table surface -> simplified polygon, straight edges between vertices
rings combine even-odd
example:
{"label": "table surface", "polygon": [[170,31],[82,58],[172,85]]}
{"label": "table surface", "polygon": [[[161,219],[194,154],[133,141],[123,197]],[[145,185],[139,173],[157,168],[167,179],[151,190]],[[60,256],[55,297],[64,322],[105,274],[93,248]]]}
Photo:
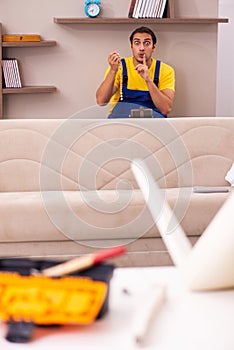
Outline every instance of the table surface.
{"label": "table surface", "polygon": [[[234,290],[213,292],[189,292],[185,287],[176,268],[172,267],[149,267],[145,268],[116,268],[111,282],[109,312],[101,319],[88,326],[69,326],[52,329],[46,329],[36,328],[31,342],[24,344],[15,344],[7,342],[4,337],[7,327],[1,323],[0,330],[0,348],[5,350],[12,349],[34,350],[39,349],[74,350],[111,350],[116,349],[126,350],[145,349],[170,350],[174,349],[187,350],[234,350]],[[167,291],[166,301],[153,320],[144,344],[140,346],[134,341],[134,321],[139,313],[140,308],[144,304],[146,292],[153,288],[157,288],[156,285],[165,285]]]}

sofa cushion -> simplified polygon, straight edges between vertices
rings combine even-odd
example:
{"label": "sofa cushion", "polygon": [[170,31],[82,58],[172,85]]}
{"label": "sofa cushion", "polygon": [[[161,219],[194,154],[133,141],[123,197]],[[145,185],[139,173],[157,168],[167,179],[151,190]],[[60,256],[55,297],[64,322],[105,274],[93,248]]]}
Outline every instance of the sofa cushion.
{"label": "sofa cushion", "polygon": [[225,180],[225,175],[233,162],[234,146],[234,118],[173,118],[153,120],[140,118],[132,120],[69,119],[65,120],[3,120],[0,124],[0,148],[7,151],[0,154],[0,191],[35,191],[66,190],[70,191],[83,190],[112,190],[116,188],[129,189],[129,187],[138,188],[130,169],[130,161],[137,157],[144,160],[161,187],[170,188],[194,186],[198,185],[215,186],[224,186],[229,184]]}

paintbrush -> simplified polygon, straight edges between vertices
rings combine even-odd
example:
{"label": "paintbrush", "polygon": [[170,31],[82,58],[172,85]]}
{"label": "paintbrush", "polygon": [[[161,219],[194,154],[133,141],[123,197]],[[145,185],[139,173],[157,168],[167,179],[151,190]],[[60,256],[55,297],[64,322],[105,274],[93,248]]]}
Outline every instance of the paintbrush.
{"label": "paintbrush", "polygon": [[39,274],[50,277],[57,277],[65,275],[74,272],[76,272],[87,269],[95,265],[100,263],[105,260],[122,254],[126,252],[126,248],[123,246],[118,246],[120,247],[110,248],[112,249],[101,250],[95,253],[75,258],[60,264],[41,270]]}

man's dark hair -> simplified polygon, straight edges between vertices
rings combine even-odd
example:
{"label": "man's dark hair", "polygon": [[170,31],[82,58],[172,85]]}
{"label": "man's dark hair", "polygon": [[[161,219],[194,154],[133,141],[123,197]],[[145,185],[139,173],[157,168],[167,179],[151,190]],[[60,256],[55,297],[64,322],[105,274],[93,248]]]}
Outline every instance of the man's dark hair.
{"label": "man's dark hair", "polygon": [[154,33],[151,29],[147,27],[142,26],[140,27],[135,29],[130,36],[130,41],[132,45],[134,35],[137,33],[146,33],[150,35],[152,39],[153,43],[153,45],[155,45],[157,41],[156,35]]}

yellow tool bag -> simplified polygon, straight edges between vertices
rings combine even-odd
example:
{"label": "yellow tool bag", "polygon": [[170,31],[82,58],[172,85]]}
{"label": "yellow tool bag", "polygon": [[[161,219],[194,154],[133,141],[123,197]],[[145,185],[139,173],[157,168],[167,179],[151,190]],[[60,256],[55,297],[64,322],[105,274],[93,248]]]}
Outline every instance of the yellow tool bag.
{"label": "yellow tool bag", "polygon": [[[8,333],[5,338],[12,342],[27,342],[31,337],[34,326],[44,325],[43,326],[76,324],[81,325],[88,325],[104,315],[108,309],[109,289],[110,280],[113,274],[114,265],[106,264],[100,264],[83,271],[59,278],[48,277],[40,275],[40,270],[53,266],[59,262],[43,261],[35,261],[28,259],[2,259],[0,262],[0,319],[8,324]],[[36,270],[39,275],[32,275]]]}

